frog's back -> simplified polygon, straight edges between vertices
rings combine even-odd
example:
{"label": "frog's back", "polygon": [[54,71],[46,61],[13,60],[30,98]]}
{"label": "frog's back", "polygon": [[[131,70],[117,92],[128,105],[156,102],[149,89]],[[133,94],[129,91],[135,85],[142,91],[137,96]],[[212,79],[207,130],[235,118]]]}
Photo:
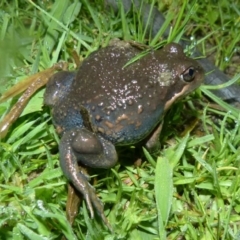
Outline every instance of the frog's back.
{"label": "frog's back", "polygon": [[161,119],[163,113],[165,102],[166,88],[159,84],[159,80],[160,64],[155,64],[156,60],[154,54],[150,53],[146,56],[127,66],[125,66],[127,62],[141,52],[140,49],[130,46],[110,46],[93,53],[84,61],[79,70],[76,78],[72,86],[71,98],[74,99],[74,105],[81,105],[88,109],[94,130],[115,144],[128,144],[137,142],[146,137]]}

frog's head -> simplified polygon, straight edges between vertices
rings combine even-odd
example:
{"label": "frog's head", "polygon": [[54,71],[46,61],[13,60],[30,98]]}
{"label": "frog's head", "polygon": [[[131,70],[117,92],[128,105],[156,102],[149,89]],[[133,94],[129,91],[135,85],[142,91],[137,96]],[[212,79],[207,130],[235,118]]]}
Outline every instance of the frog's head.
{"label": "frog's head", "polygon": [[[181,46],[175,43],[172,43],[167,45],[163,48],[163,52],[167,68],[159,75],[163,74],[165,76],[159,76],[159,79],[161,79],[161,84],[166,87],[167,85],[167,89],[165,97],[165,110],[167,110],[173,103],[189,94],[190,93],[200,86],[204,79],[204,70],[196,60],[190,58],[185,55]],[[168,71],[169,68],[172,71]]]}

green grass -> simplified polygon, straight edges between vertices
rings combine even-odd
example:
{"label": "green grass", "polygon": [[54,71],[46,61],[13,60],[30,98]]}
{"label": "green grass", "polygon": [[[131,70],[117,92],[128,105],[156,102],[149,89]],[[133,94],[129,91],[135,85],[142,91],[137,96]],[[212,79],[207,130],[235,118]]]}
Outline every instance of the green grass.
{"label": "green grass", "polygon": [[[0,141],[0,239],[12,239],[16,240],[29,239],[60,239],[64,234],[67,239],[212,239],[240,239],[240,152],[239,111],[212,95],[206,87],[202,86],[200,90],[173,106],[166,117],[161,137],[161,149],[152,156],[144,149],[145,159],[139,167],[134,166],[134,146],[118,150],[121,164],[108,171],[94,171],[94,185],[100,198],[105,205],[105,212],[114,229],[114,233],[110,233],[101,223],[98,218],[91,220],[85,203],[82,204],[78,215],[72,228],[65,218],[65,210],[67,195],[67,182],[59,166],[58,145],[59,139],[52,124],[48,108],[42,106],[44,88],[35,94],[18,120],[13,124],[6,138]],[[58,61],[67,61],[70,70],[75,70],[74,52],[79,53],[81,60],[102,46],[106,46],[111,39],[116,38],[127,40],[136,40],[154,47],[165,44],[166,40],[160,41],[163,30],[151,41],[147,40],[146,31],[139,22],[139,13],[130,13],[126,16],[121,12],[117,15],[107,11],[100,0],[90,4],[87,0],[79,1],[40,1],[16,0],[11,2],[2,0],[0,4],[0,94],[27,76],[48,68]],[[228,1],[192,3],[173,1],[170,6],[162,3],[158,5],[175,27],[171,30],[171,34],[167,41],[178,41],[184,33],[193,36],[192,48],[198,42],[199,49],[206,55],[213,54],[215,63],[222,69],[231,69],[231,76],[240,72],[238,63],[231,59],[239,49],[240,15],[237,1]],[[4,115],[16,102],[16,98],[0,104],[0,117]],[[217,108],[201,95],[201,91],[223,108]]]}

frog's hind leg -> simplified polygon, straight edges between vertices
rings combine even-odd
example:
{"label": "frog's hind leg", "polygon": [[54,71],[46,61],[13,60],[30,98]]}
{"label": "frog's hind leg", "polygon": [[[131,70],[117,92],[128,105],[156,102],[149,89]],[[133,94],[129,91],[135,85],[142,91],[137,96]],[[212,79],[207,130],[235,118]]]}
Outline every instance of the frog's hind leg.
{"label": "frog's hind leg", "polygon": [[57,63],[59,64],[56,64],[52,67],[48,69],[41,72],[35,74],[27,78],[14,86],[5,93],[0,97],[0,102],[3,102],[12,97],[13,97],[26,90],[18,100],[16,104],[14,105],[10,111],[4,118],[0,124],[0,139],[5,137],[7,133],[9,128],[16,120],[21,114],[33,94],[47,83],[50,77],[56,70],[60,70],[67,67],[62,63]]}
{"label": "frog's hind leg", "polygon": [[94,217],[93,207],[95,208],[105,224],[111,229],[111,227],[107,219],[104,214],[103,210],[103,206],[101,202],[97,196],[93,187],[89,184],[87,176],[81,170],[81,168],[79,172],[78,161],[82,164],[90,167],[99,168],[109,168],[115,165],[117,161],[117,154],[115,148],[111,143],[96,135],[90,131],[85,129],[75,129],[64,133],[59,145],[60,151],[60,161],[61,167],[65,175],[78,191],[84,196],[92,218]]}

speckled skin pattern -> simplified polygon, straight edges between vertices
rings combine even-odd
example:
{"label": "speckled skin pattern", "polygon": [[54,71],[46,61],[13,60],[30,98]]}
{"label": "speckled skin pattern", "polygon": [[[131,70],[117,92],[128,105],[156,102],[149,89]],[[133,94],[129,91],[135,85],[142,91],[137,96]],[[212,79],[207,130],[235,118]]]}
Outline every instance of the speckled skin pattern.
{"label": "speckled skin pattern", "polygon": [[202,69],[197,62],[185,56],[180,46],[176,44],[170,44],[160,50],[155,51],[150,50],[136,61],[126,66],[128,62],[143,51],[136,46],[120,40],[116,40],[108,46],[92,53],[89,57],[85,59],[77,72],[61,72],[54,75],[47,85],[45,96],[45,104],[52,107],[53,121],[58,133],[62,136],[60,144],[60,161],[64,174],[85,197],[89,208],[93,217],[92,204],[106,223],[102,206],[94,191],[83,174],[78,171],[78,162],[83,165],[99,168],[108,168],[114,166],[117,161],[116,145],[124,145],[135,144],[147,137],[151,136],[160,123],[166,111],[172,104],[198,87],[203,80],[204,74]]}

